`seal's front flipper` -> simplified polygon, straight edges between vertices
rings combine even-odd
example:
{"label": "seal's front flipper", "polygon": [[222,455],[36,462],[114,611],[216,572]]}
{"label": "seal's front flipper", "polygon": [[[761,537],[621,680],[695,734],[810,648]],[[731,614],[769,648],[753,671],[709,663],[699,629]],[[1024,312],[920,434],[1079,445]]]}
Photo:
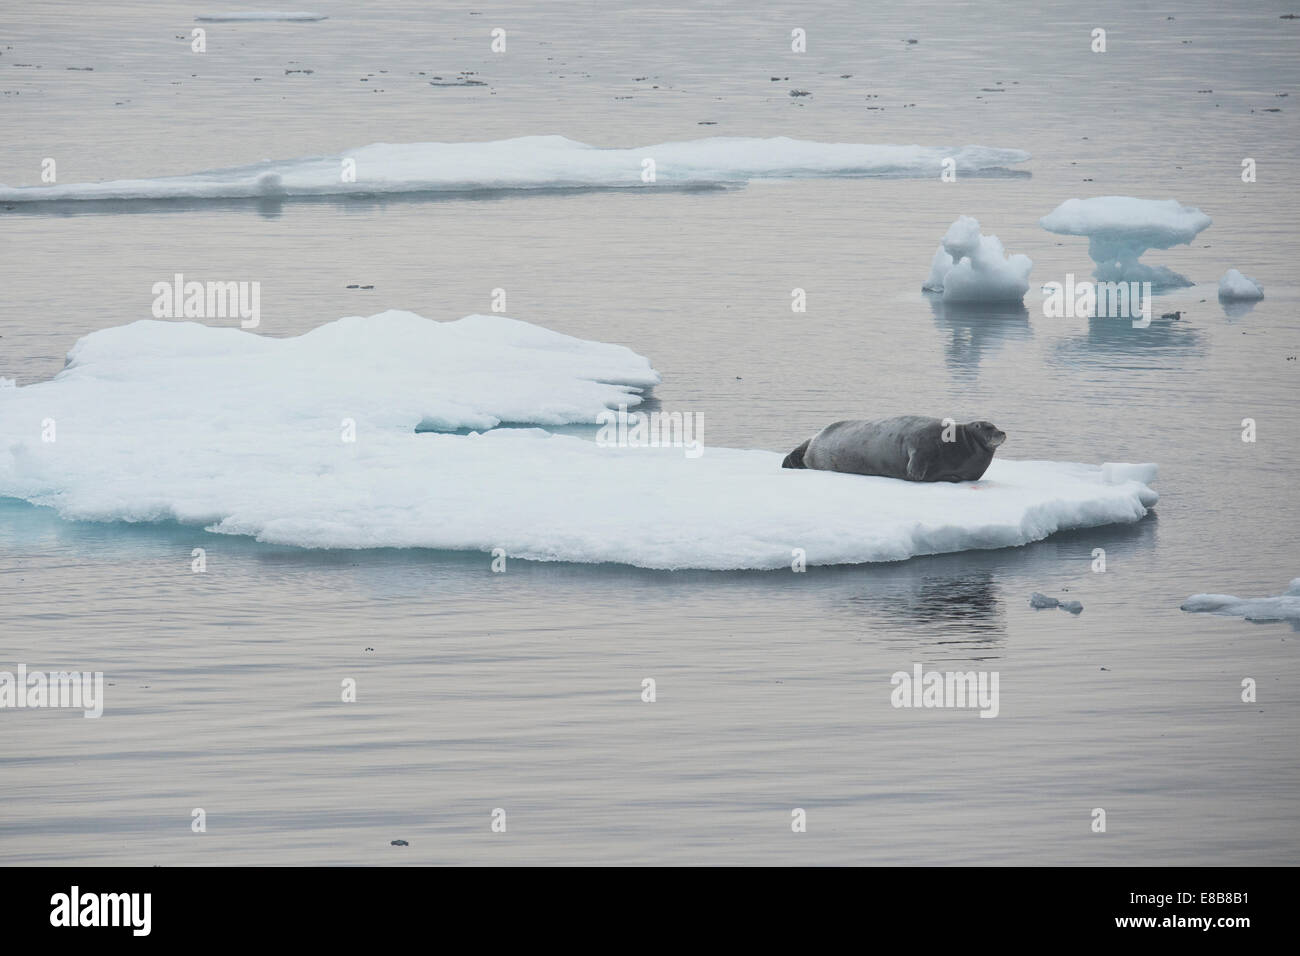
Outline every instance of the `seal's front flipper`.
{"label": "seal's front flipper", "polygon": [[804,456],[812,439],[808,439],[786,456],[782,463],[782,468],[799,469],[807,468],[804,462]]}
{"label": "seal's front flipper", "polygon": [[918,462],[916,448],[911,448],[908,453],[908,459],[906,469],[907,480],[921,482],[926,480],[925,469],[923,465]]}

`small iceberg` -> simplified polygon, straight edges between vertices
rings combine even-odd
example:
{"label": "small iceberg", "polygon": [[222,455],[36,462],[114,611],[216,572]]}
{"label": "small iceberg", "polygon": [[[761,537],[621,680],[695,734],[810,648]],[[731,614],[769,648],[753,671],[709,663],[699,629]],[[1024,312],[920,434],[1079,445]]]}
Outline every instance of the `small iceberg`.
{"label": "small iceberg", "polygon": [[1236,268],[1228,270],[1219,282],[1218,295],[1221,300],[1228,301],[1253,301],[1262,299],[1265,295],[1262,286],[1254,280],[1244,275]]}
{"label": "small iceberg", "polygon": [[1029,287],[1028,278],[1033,262],[1023,254],[1007,256],[1001,243],[995,235],[982,235],[977,219],[962,215],[950,226],[932,259],[929,276],[923,285],[923,291],[942,293],[943,301],[950,304],[998,304],[1022,302]]}
{"label": "small iceberg", "polygon": [[1208,593],[1192,595],[1179,608],[1188,613],[1210,613],[1225,616],[1240,617],[1253,622],[1268,622],[1287,621],[1300,628],[1300,578],[1295,578],[1290,583],[1285,593],[1276,597],[1242,598],[1230,595]]}
{"label": "small iceberg", "polygon": [[1095,263],[1094,277],[1105,282],[1150,282],[1156,290],[1192,286],[1191,280],[1163,266],[1148,266],[1138,260],[1147,249],[1167,249],[1179,244],[1190,244],[1199,232],[1212,225],[1212,219],[1195,207],[1184,206],[1175,200],[1154,200],[1120,196],[1107,196],[1084,199],[1068,199],[1040,220],[1040,225],[1050,232],[1066,235],[1088,236],[1089,254]]}

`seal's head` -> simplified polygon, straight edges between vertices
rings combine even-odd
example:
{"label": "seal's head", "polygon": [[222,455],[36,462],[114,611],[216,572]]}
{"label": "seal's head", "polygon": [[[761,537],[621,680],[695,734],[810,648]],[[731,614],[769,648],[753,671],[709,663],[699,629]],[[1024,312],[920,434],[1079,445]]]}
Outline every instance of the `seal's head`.
{"label": "seal's head", "polygon": [[965,426],[967,433],[971,435],[980,443],[991,450],[997,449],[1006,439],[1006,434],[988,421],[975,421],[969,423]]}

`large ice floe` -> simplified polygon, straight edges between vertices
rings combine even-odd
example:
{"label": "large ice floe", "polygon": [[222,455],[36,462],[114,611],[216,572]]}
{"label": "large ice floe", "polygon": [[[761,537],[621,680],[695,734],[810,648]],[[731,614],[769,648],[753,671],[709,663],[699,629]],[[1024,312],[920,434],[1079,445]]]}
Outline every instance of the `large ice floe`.
{"label": "large ice floe", "polygon": [[1300,578],[1295,578],[1290,583],[1285,593],[1279,596],[1255,598],[1244,598],[1223,594],[1202,593],[1190,596],[1181,606],[1182,611],[1195,613],[1211,613],[1225,616],[1240,617],[1253,622],[1265,622],[1288,621],[1300,627]]}
{"label": "large ice floe", "polygon": [[1191,280],[1163,266],[1149,266],[1138,260],[1147,249],[1167,249],[1180,244],[1190,244],[1197,234],[1212,224],[1212,219],[1195,207],[1182,206],[1177,200],[1154,200],[1120,196],[1105,196],[1085,199],[1068,199],[1040,220],[1040,226],[1053,233],[1089,237],[1089,256],[1097,264],[1093,275],[1100,281],[1147,281],[1155,288],[1174,288],[1192,285]]}
{"label": "large ice floe", "polygon": [[[93,333],[75,343],[65,369],[48,382],[0,389],[0,495],[51,507],[67,519],[174,522],[276,543],[321,548],[415,547],[486,551],[498,548],[517,558],[622,563],[651,568],[747,569],[788,568],[801,548],[809,565],[897,560],[920,554],[1022,545],[1065,529],[1138,521],[1155,502],[1153,465],[997,460],[979,483],[933,484],[781,468],[782,452],[711,447],[691,458],[679,448],[604,447],[595,440],[597,417],[610,406],[635,406],[660,379],[646,359],[621,346],[584,341],[504,317],[473,316],[443,323],[392,311],[334,321],[298,337],[277,339],[233,329],[149,320]],[[499,424],[557,425],[591,423],[590,437]]]}
{"label": "large ice floe", "polygon": [[330,156],[272,161],[176,176],[93,183],[21,187],[0,186],[0,202],[38,201],[295,197],[519,189],[550,189],[734,185],[761,178],[938,176],[944,159],[953,158],[958,169],[972,175],[1028,160],[1029,154],[1020,150],[970,145],[959,148],[810,142],[781,137],[765,139],[721,137],[629,148],[598,148],[555,135],[524,137],[494,142],[373,144]]}
{"label": "large ice floe", "polygon": [[1023,254],[1007,256],[999,239],[993,235],[981,235],[979,221],[963,214],[951,225],[933,256],[929,275],[922,288],[926,291],[942,293],[944,301],[951,304],[989,304],[1021,302],[1028,290],[1028,278],[1033,262]]}

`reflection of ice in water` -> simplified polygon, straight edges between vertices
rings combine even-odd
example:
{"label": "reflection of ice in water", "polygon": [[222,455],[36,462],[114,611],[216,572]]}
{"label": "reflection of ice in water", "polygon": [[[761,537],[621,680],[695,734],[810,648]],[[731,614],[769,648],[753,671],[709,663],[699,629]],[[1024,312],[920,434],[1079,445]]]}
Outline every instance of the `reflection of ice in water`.
{"label": "reflection of ice in water", "polygon": [[1046,588],[1066,599],[1087,596],[1094,548],[1103,548],[1112,559],[1131,559],[1140,553],[1148,558],[1155,549],[1158,522],[1153,519],[1130,525],[1117,525],[1067,532],[1024,548],[980,551],[918,557],[906,562],[872,567],[866,573],[858,569],[820,569],[817,579],[833,591],[827,609],[862,617],[885,629],[887,643],[898,645],[898,658],[909,661],[923,654],[925,664],[959,663],[999,659],[1007,628],[1008,596],[1017,610],[1027,592]]}
{"label": "reflection of ice in water", "polygon": [[1223,310],[1225,317],[1231,320],[1236,320],[1248,314],[1254,310],[1259,300],[1231,300],[1221,299],[1220,304]]}
{"label": "reflection of ice in water", "polygon": [[850,598],[851,603],[881,618],[892,627],[919,628],[934,634],[947,630],[940,643],[966,642],[963,637],[983,644],[1001,637],[1005,630],[1003,611],[994,574],[991,568],[957,569],[947,574],[913,573],[888,582],[883,586]]}
{"label": "reflection of ice in water", "polygon": [[1092,316],[1088,320],[1087,336],[1072,336],[1059,344],[1057,354],[1069,364],[1104,364],[1119,367],[1151,367],[1149,359],[1125,364],[1121,359],[1126,355],[1136,360],[1159,353],[1200,354],[1205,348],[1204,334],[1186,318],[1176,319],[1153,316],[1150,326],[1134,328],[1129,318],[1108,318]]}
{"label": "reflection of ice in water", "polygon": [[972,381],[978,376],[979,366],[983,359],[997,351],[1010,341],[1026,341],[1032,336],[1027,309],[1022,303],[1000,304],[956,304],[944,302],[939,296],[931,294],[926,296],[937,326],[949,335],[944,345],[945,361],[958,381]]}

